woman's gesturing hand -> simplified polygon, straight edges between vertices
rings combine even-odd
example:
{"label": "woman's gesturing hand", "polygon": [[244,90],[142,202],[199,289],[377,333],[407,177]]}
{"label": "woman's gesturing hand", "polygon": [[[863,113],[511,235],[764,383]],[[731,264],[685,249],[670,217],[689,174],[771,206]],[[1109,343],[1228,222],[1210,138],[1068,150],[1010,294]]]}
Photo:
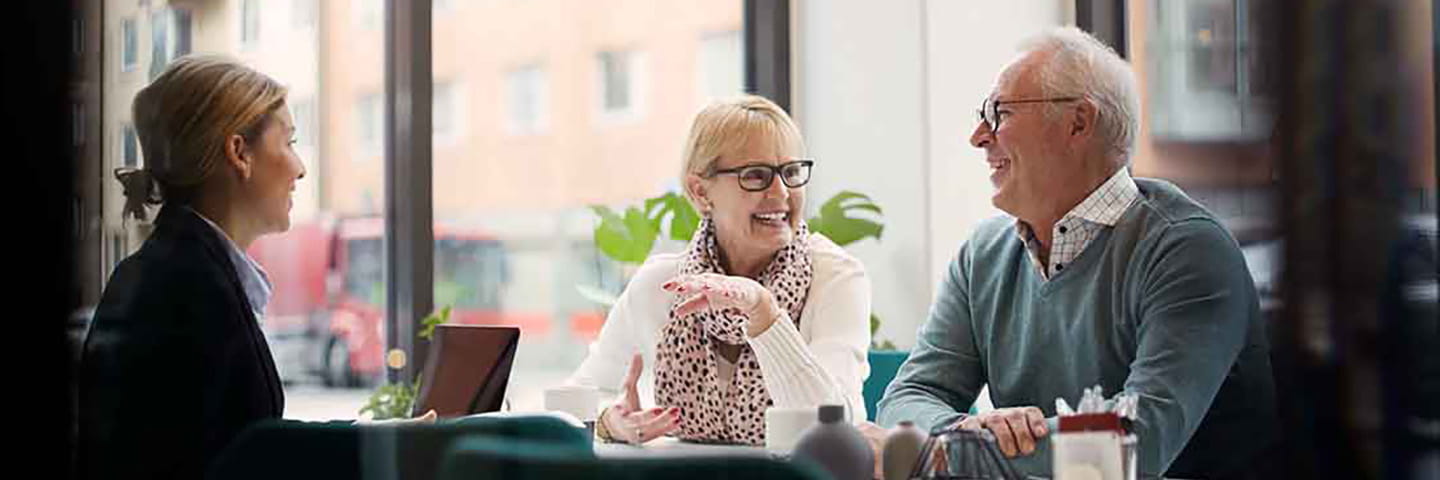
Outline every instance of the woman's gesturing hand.
{"label": "woman's gesturing hand", "polygon": [[747,336],[752,338],[766,331],[780,315],[780,309],[773,294],[762,285],[748,278],[708,273],[696,275],[680,275],[666,282],[661,289],[684,298],[676,310],[676,314],[682,316],[705,310],[717,312],[733,309],[747,317],[749,321],[745,328]]}
{"label": "woman's gesturing hand", "polygon": [[669,433],[677,429],[680,416],[679,409],[674,407],[658,407],[641,410],[637,386],[638,380],[643,368],[643,358],[638,353],[633,356],[624,385],[624,393],[617,403],[604,411],[600,421],[605,423],[605,428],[615,440],[637,445]]}

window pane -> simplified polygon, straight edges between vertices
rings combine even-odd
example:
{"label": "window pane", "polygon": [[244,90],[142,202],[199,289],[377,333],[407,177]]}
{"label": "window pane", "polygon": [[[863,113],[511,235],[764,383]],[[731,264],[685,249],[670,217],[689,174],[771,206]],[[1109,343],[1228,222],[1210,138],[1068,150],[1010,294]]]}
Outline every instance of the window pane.
{"label": "window pane", "polygon": [[122,32],[121,39],[122,44],[121,59],[122,70],[127,71],[131,70],[135,67],[137,62],[138,34],[136,30],[136,21],[132,19],[122,20],[121,27]]}
{"label": "window pane", "polygon": [[600,64],[603,107],[606,112],[615,112],[627,110],[630,106],[631,86],[630,81],[631,55],[627,52],[601,52],[598,57]]}
{"label": "window pane", "polygon": [[[170,2],[147,0],[108,0],[104,2],[106,31],[117,32],[124,48],[106,49],[106,65],[134,65],[142,68],[105,76],[103,88],[105,140],[102,171],[147,164],[130,113],[135,94],[175,59],[190,52],[228,55],[278,80],[288,88],[287,106],[295,127],[293,148],[306,167],[307,175],[297,182],[289,232],[262,236],[248,251],[264,267],[275,292],[261,321],[286,389],[286,417],[302,419],[356,418],[370,390],[381,374],[384,350],[383,201],[383,164],[378,157],[383,131],[383,57],[381,32],[346,20],[367,4],[378,17],[382,3],[366,0],[327,2],[323,10],[315,0],[271,0],[229,0]],[[113,265],[140,247],[151,227],[146,223],[120,220],[123,195],[118,183],[105,176],[106,265]],[[326,24],[332,26],[323,39],[315,25],[319,14],[327,15]],[[363,132],[352,126],[361,115],[369,127]],[[365,111],[354,108],[359,98],[369,98]],[[360,134],[368,135],[367,148],[360,148]]]}
{"label": "window pane", "polygon": [[125,125],[122,129],[122,137],[121,144],[123,165],[127,167],[139,167],[138,142],[138,138],[132,125]]}
{"label": "window pane", "polygon": [[258,40],[260,24],[259,0],[241,0],[241,38],[242,46],[248,47],[257,42]]}
{"label": "window pane", "polygon": [[[436,306],[454,305],[454,319],[464,323],[518,325],[523,330],[508,394],[514,410],[541,409],[541,390],[562,381],[578,364],[603,323],[606,307],[591,300],[595,291],[618,295],[633,269],[608,258],[594,244],[595,215],[589,205],[630,206],[677,188],[682,146],[694,113],[710,97],[740,93],[743,68],[740,55],[741,0],[638,2],[623,0],[597,0],[582,2],[454,1],[436,9],[433,31],[436,135],[446,128],[459,130],[459,140],[448,146],[436,142],[433,189],[436,226]],[[682,242],[659,241],[656,252],[677,250]],[[447,114],[466,121],[446,122]]]}
{"label": "window pane", "polygon": [[700,94],[704,101],[734,95],[743,91],[743,42],[740,29],[703,35],[701,42],[697,76]]}
{"label": "window pane", "polygon": [[507,74],[505,103],[507,107],[506,116],[508,132],[513,135],[523,135],[543,133],[546,126],[548,111],[548,78],[542,66],[532,65],[519,68]]}

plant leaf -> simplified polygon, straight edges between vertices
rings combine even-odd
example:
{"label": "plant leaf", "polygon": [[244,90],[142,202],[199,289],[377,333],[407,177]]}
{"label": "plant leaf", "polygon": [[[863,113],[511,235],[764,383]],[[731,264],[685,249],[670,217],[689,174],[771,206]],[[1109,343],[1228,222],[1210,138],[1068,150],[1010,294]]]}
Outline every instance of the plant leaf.
{"label": "plant leaf", "polygon": [[873,220],[848,216],[853,211],[870,212],[879,218],[884,212],[866,195],[851,191],[842,191],[820,206],[819,214],[807,221],[810,230],[826,236],[840,246],[845,246],[868,237],[873,237],[879,241],[883,232],[883,225]]}
{"label": "plant leaf", "polygon": [[639,264],[644,261],[653,245],[657,229],[638,208],[627,208],[623,217],[607,207],[598,205],[589,207],[599,216],[600,220],[594,231],[594,240],[598,249],[608,257],[623,263]]}
{"label": "plant leaf", "polygon": [[440,310],[432,313],[423,319],[421,323],[422,327],[421,331],[416,336],[427,341],[432,339],[436,326],[447,323],[448,324],[452,309],[452,305],[447,305]]}
{"label": "plant leaf", "polygon": [[632,263],[642,263],[648,256],[659,233],[659,227],[647,217],[644,212],[637,208],[626,208],[624,221],[632,240],[631,247],[631,258],[635,259]]}
{"label": "plant leaf", "polygon": [[669,239],[686,242],[692,238],[700,220],[699,215],[684,197],[674,192],[668,192],[660,196],[645,200],[645,210],[659,231],[667,216],[669,219]]}

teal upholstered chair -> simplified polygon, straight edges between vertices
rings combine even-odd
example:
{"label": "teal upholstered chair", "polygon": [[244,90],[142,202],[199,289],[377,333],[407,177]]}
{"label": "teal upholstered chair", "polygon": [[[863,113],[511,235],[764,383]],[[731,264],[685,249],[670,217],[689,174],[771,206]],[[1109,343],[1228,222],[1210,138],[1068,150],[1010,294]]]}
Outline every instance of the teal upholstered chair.
{"label": "teal upholstered chair", "polygon": [[870,368],[870,373],[863,385],[863,395],[867,411],[867,420],[874,422],[877,415],[878,404],[888,386],[897,374],[900,367],[908,357],[908,351],[884,350],[882,351],[869,351],[867,358]]}
{"label": "teal upholstered chair", "polygon": [[318,478],[358,479],[386,479],[426,480],[436,478],[436,472],[448,447],[459,438],[473,436],[505,440],[524,439],[540,444],[564,446],[571,449],[587,450],[591,448],[591,439],[586,431],[557,418],[546,416],[478,417],[442,421],[427,425],[356,425],[349,422],[320,423],[281,421],[262,423],[241,434],[217,459],[210,469],[212,479],[311,480]]}
{"label": "teal upholstered chair", "polygon": [[692,480],[823,480],[829,478],[817,465],[807,462],[793,462],[758,456],[726,457],[711,455],[683,457],[631,458],[598,458],[591,451],[526,441],[509,441],[488,437],[468,437],[452,445],[442,467],[443,480],[532,479],[599,480],[675,479]]}

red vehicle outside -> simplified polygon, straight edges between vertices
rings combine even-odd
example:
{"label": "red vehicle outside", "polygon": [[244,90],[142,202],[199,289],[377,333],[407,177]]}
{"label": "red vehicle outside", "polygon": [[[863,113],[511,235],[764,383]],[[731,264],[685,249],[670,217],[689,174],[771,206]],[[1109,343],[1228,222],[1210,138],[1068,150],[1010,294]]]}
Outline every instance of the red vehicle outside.
{"label": "red vehicle outside", "polygon": [[[385,307],[383,221],[379,218],[355,218],[297,224],[284,234],[262,237],[248,251],[266,270],[274,286],[274,295],[267,309],[263,327],[283,378],[289,382],[317,375],[329,386],[358,386],[382,376],[385,347]],[[452,305],[451,323],[481,325],[509,325],[521,327],[527,336],[548,334],[551,324],[548,313],[504,311],[500,297],[509,274],[503,243],[479,230],[435,226],[435,306]]]}

